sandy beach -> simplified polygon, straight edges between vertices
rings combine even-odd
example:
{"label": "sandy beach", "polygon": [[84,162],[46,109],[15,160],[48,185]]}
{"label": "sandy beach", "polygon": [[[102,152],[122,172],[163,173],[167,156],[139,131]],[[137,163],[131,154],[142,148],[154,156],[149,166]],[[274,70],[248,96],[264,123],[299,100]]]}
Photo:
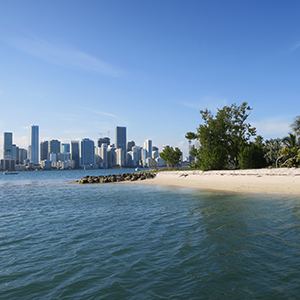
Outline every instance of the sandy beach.
{"label": "sandy beach", "polygon": [[141,183],[152,184],[156,184],[194,188],[223,191],[247,193],[280,194],[289,194],[300,195],[300,168],[283,168],[281,169],[266,169],[244,170],[205,171],[196,170],[159,172],[154,179],[148,179],[141,182]]}

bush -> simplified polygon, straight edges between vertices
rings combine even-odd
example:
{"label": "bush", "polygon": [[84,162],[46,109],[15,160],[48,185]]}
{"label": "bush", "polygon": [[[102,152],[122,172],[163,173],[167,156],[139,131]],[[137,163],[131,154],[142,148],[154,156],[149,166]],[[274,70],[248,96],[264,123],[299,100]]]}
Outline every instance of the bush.
{"label": "bush", "polygon": [[244,147],[239,153],[239,165],[241,169],[248,169],[263,168],[267,166],[267,163],[265,158],[264,157],[264,151],[262,145],[259,145],[254,143],[250,143],[250,144]]}

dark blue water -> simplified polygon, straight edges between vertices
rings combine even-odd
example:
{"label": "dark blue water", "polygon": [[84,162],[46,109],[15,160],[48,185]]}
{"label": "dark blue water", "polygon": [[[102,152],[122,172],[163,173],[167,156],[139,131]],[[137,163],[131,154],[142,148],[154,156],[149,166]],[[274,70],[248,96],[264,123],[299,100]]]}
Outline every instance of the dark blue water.
{"label": "dark blue water", "polygon": [[0,175],[0,299],[300,299],[300,196],[266,196],[220,193],[131,183],[82,185],[68,183],[88,174],[95,175],[104,171],[91,171],[22,172],[15,176]]}

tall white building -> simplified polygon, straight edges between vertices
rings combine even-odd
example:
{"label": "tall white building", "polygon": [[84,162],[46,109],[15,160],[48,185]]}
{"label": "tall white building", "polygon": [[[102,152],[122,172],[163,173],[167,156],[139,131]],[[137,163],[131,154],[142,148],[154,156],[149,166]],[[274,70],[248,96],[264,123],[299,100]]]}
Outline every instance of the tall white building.
{"label": "tall white building", "polygon": [[119,148],[117,148],[116,151],[116,163],[119,167],[123,167],[125,164],[125,151],[123,149]]}
{"label": "tall white building", "polygon": [[134,146],[132,149],[132,150],[135,154],[134,153],[135,159],[135,163],[138,167],[138,165],[142,165],[142,149],[144,149],[138,146]]}
{"label": "tall white building", "polygon": [[100,155],[102,159],[103,165],[102,167],[105,168],[107,168],[107,152],[108,144],[102,144],[100,150]]}
{"label": "tall white building", "polygon": [[38,164],[39,162],[39,126],[37,125],[30,125],[29,128],[29,132],[28,151],[28,156],[29,160],[33,162],[34,164]]}
{"label": "tall white building", "polygon": [[142,151],[142,166],[145,167],[146,167],[147,152],[147,150],[143,148]]}
{"label": "tall white building", "polygon": [[145,140],[144,144],[144,148],[147,152],[146,154],[146,158],[150,157],[151,159],[152,155],[152,140],[148,139],[146,140]]}
{"label": "tall white building", "polygon": [[103,143],[102,145],[101,143],[101,147],[96,147],[95,150],[95,154],[96,162],[95,162],[99,167],[100,168],[107,168],[107,152],[108,144]]}
{"label": "tall white building", "polygon": [[115,167],[116,165],[116,148],[115,148],[111,146],[110,145],[107,149],[107,167],[110,168]]}

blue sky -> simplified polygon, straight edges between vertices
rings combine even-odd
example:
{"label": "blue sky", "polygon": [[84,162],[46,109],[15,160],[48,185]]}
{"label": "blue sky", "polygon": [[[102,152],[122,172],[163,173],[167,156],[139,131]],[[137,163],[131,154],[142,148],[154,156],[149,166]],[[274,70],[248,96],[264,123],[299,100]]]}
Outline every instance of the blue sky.
{"label": "blue sky", "polygon": [[114,142],[114,126],[127,126],[127,138],[142,146],[145,139],[150,139],[159,147],[166,144],[180,147],[187,155],[187,142],[184,137],[186,132],[195,130],[201,122],[200,109],[209,108],[214,112],[225,105],[247,101],[253,109],[248,121],[257,128],[257,133],[267,138],[284,137],[290,130],[289,125],[300,112],[300,1],[254,0],[219,0],[195,1],[161,0],[142,1],[138,0],[36,1],[1,1],[0,20],[0,154],[2,158],[3,132],[13,132],[15,145],[27,148],[28,138],[28,125],[35,124],[40,126],[40,140],[57,139],[66,142],[72,139],[90,138],[96,141],[100,132],[105,136],[110,129],[110,137]]}

